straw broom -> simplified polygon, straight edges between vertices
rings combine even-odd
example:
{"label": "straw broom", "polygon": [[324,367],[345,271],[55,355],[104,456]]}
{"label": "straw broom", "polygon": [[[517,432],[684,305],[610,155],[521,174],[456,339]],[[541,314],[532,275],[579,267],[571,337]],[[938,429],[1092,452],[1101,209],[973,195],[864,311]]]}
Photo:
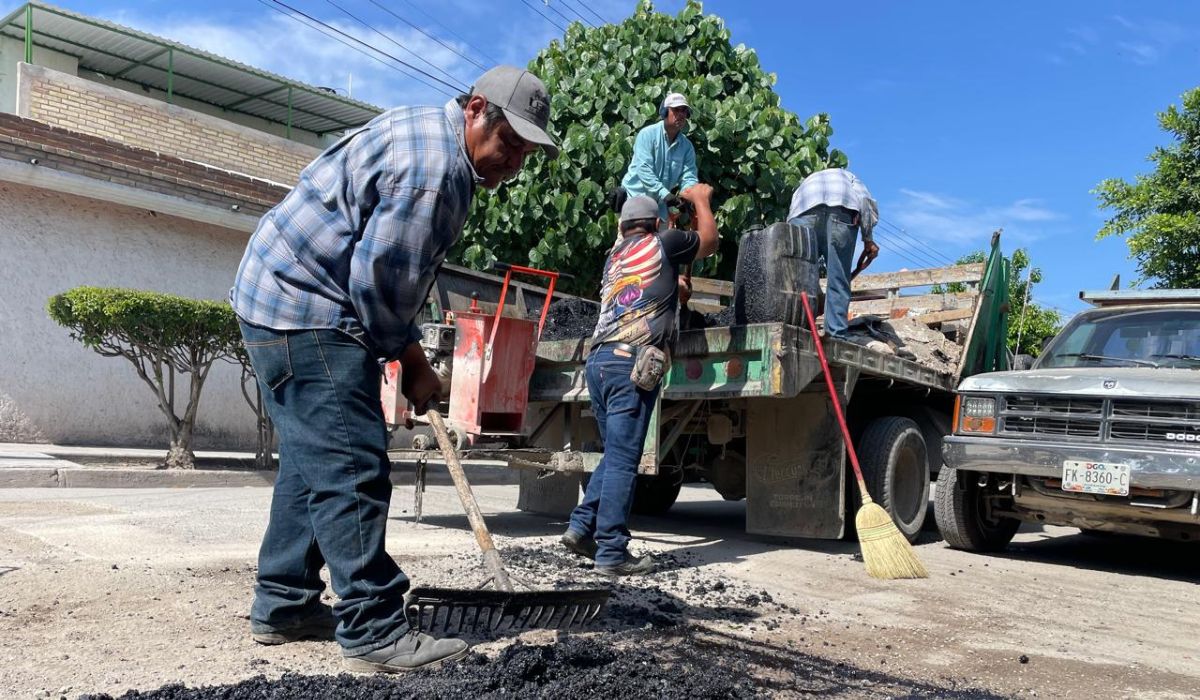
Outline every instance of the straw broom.
{"label": "straw broom", "polygon": [[883,507],[873,501],[867,489],[855,449],[852,443],[839,396],[834,384],[807,293],[801,291],[801,299],[831,399],[843,436],[861,496],[862,504],[855,517],[855,523],[863,558],[868,574],[874,578],[887,579],[927,578],[929,574],[906,538],[895,525],[891,517]]}

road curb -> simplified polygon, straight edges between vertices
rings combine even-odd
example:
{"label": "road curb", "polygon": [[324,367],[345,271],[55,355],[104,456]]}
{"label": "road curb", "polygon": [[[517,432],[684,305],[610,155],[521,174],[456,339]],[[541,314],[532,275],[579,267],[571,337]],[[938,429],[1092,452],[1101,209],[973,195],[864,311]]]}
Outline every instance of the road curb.
{"label": "road curb", "polygon": [[[277,471],[225,470],[179,470],[132,468],[34,468],[14,467],[0,469],[0,489],[21,488],[213,488],[268,487],[273,486]],[[469,469],[471,483],[478,485],[506,485],[518,483],[518,474],[508,468],[485,468]],[[415,482],[413,468],[398,465],[392,471],[391,480],[395,488],[412,488]],[[449,475],[438,465],[430,464],[426,479],[427,485],[451,485]]]}

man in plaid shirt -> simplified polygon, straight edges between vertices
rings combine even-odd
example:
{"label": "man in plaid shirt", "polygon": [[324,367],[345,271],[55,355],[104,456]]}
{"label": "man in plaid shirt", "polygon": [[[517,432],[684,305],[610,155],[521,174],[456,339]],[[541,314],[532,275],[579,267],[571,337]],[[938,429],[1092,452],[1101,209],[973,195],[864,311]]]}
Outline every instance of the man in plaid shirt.
{"label": "man in plaid shirt", "polygon": [[[553,158],[558,150],[548,133],[549,95],[539,78],[517,67],[501,66],[482,74],[470,92],[441,107],[393,108],[340,140],[304,169],[294,189],[262,219],[247,248],[230,296],[267,408],[279,435],[280,469],[275,484],[268,528],[260,552],[250,631],[258,643],[277,644],[334,632],[351,669],[371,671],[403,671],[462,656],[468,647],[461,640],[437,639],[410,629],[402,608],[409,580],[384,549],[391,489],[386,430],[380,399],[381,361],[400,359],[403,393],[421,413],[436,398],[441,384],[416,341],[422,336],[416,319],[442,261],[461,233],[476,187],[494,188],[518,173],[526,156],[540,148]],[[333,612],[320,602],[322,565],[328,565],[332,587],[340,599]]]}
{"label": "man in plaid shirt", "polygon": [[[877,204],[863,183],[846,169],[830,168],[809,174],[794,192],[788,217],[790,223],[812,229],[817,237],[817,247],[825,254],[827,283],[824,313],[824,329],[827,336],[845,339],[848,327],[848,310],[851,294],[851,280],[866,268],[878,255],[879,247],[873,240],[873,229],[879,218]],[[864,247],[855,269],[851,270],[857,235],[860,231]]]}

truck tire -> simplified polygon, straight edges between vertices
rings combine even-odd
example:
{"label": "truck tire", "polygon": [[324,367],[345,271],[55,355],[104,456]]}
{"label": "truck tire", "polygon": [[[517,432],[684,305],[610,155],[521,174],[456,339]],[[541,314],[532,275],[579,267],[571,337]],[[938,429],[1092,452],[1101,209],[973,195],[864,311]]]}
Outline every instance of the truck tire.
{"label": "truck tire", "polygon": [[1018,519],[1006,517],[987,518],[982,491],[973,479],[966,478],[953,468],[943,465],[940,471],[934,498],[935,518],[940,533],[950,547],[971,552],[998,552],[1004,550],[1013,538],[1020,524]]}
{"label": "truck tire", "polygon": [[[680,474],[672,472],[652,476],[640,475],[636,478],[632,509],[633,513],[641,515],[662,515],[669,511],[677,499],[681,489],[683,480]],[[587,487],[591,477],[591,473],[584,473],[581,479],[581,494],[586,494]]]}
{"label": "truck tire", "polygon": [[[866,486],[873,499],[890,514],[897,527],[911,543],[915,541],[921,530],[927,514],[929,495],[929,475],[926,444],[920,428],[911,418],[895,416],[877,418],[866,427],[859,440],[858,452]],[[862,504],[856,486],[852,491],[852,500],[855,510]]]}
{"label": "truck tire", "polygon": [[632,507],[634,513],[642,515],[663,515],[673,506],[681,490],[683,474],[673,471],[669,471],[652,476],[637,476]]}

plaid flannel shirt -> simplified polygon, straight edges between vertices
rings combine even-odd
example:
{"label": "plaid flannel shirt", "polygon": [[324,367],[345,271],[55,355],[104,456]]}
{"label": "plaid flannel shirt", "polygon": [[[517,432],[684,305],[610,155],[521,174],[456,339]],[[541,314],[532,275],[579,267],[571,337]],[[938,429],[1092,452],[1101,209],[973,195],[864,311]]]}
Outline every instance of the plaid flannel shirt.
{"label": "plaid flannel shirt", "polygon": [[877,204],[863,183],[849,171],[839,168],[832,168],[812,173],[804,179],[793,195],[787,220],[791,220],[819,205],[843,207],[859,213],[861,234],[863,241],[871,241],[874,228],[879,218]]}
{"label": "plaid flannel shirt", "polygon": [[455,101],[440,107],[397,108],[384,113],[330,147],[305,168],[293,190],[262,218],[245,251],[229,298],[237,315],[249,324],[279,330],[330,328],[342,330],[365,342],[380,359],[393,359],[421,335],[417,319],[439,267],[464,226],[478,178],[464,149],[465,116]]}

